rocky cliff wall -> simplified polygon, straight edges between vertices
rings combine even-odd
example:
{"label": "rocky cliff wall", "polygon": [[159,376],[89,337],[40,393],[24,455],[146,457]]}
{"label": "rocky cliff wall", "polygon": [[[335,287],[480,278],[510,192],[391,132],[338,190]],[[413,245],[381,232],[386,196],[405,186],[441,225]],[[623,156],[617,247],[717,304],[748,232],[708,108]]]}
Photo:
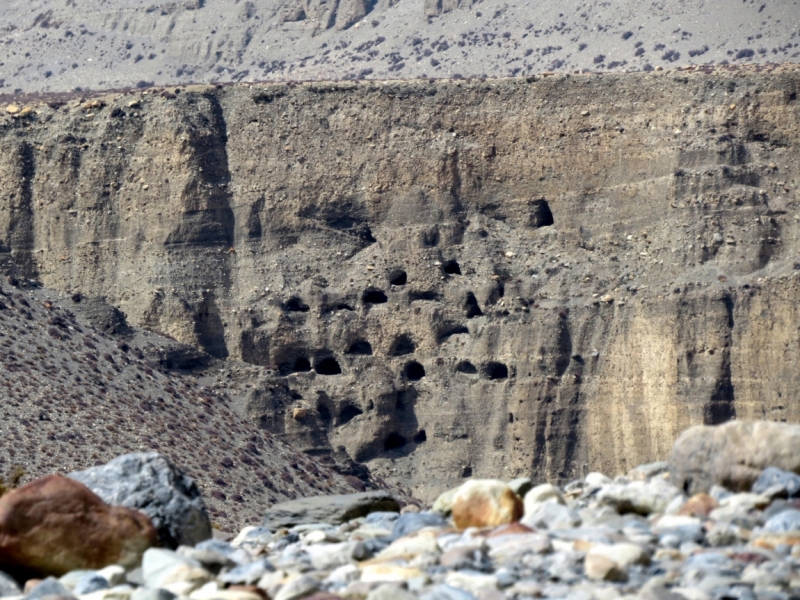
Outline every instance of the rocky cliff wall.
{"label": "rocky cliff wall", "polygon": [[19,267],[51,288],[107,298],[133,322],[203,348],[231,365],[251,386],[243,408],[256,422],[314,454],[346,454],[425,499],[466,476],[531,474],[562,480],[597,468],[610,473],[666,455],[677,433],[692,423],[715,423],[734,417],[800,421],[798,307],[800,69],[780,69],[552,77],[494,81],[321,83],[182,88],[39,106],[26,118],[0,117],[0,247]]}

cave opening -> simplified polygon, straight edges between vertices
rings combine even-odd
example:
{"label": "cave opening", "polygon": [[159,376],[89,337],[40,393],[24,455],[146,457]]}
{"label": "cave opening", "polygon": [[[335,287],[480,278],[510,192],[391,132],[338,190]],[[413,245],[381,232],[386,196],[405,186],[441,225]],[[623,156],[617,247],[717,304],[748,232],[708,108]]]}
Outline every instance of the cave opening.
{"label": "cave opening", "polygon": [[366,290],[365,290],[362,296],[362,300],[364,304],[377,304],[386,303],[388,299],[386,295],[382,290],[375,288],[371,288]]}
{"label": "cave opening", "polygon": [[296,360],[292,368],[292,372],[307,372],[311,370],[311,366],[310,362],[307,358],[303,357],[296,358]]}
{"label": "cave opening", "polygon": [[368,356],[373,354],[373,350],[371,345],[368,341],[364,340],[358,340],[351,345],[346,352],[346,354],[357,355],[364,355]]}
{"label": "cave opening", "polygon": [[484,365],[482,369],[484,376],[490,380],[502,380],[508,378],[508,367],[502,363],[492,361]]}
{"label": "cave opening", "polygon": [[473,375],[478,373],[477,368],[469,361],[462,361],[457,364],[456,369],[457,372],[464,374]]}
{"label": "cave opening", "polygon": [[341,374],[341,368],[338,362],[334,358],[328,357],[315,362],[314,370],[317,374],[329,376]]}
{"label": "cave opening", "polygon": [[388,451],[401,448],[405,446],[407,442],[406,438],[395,432],[389,434],[384,442],[384,450]]}
{"label": "cave opening", "polygon": [[356,417],[364,413],[362,410],[356,406],[352,404],[346,404],[342,409],[339,414],[338,419],[338,424],[343,425],[349,422]]}
{"label": "cave opening", "polygon": [[456,260],[450,260],[443,263],[443,269],[444,273],[451,275],[461,275],[462,273],[459,264]]}
{"label": "cave opening", "polygon": [[406,365],[404,373],[406,378],[412,381],[417,381],[425,377],[426,373],[423,365],[416,361],[412,361]]}
{"label": "cave opening", "polygon": [[404,334],[394,340],[390,354],[392,356],[402,356],[414,353],[416,350],[416,346],[413,340],[408,335]]}
{"label": "cave opening", "polygon": [[483,315],[476,298],[473,292],[468,292],[464,304],[464,308],[466,315],[468,319]]}
{"label": "cave opening", "polygon": [[296,297],[291,297],[284,305],[285,311],[290,312],[309,312],[309,306],[303,302],[300,298]]}
{"label": "cave opening", "polygon": [[530,224],[533,228],[537,228],[554,225],[554,218],[548,203],[545,199],[539,199],[531,202]]}
{"label": "cave opening", "polygon": [[391,285],[398,286],[402,286],[406,285],[407,281],[407,275],[406,271],[398,269],[392,272],[389,279]]}
{"label": "cave opening", "polygon": [[427,441],[427,437],[426,433],[424,429],[422,429],[413,437],[413,441],[418,444],[423,443]]}

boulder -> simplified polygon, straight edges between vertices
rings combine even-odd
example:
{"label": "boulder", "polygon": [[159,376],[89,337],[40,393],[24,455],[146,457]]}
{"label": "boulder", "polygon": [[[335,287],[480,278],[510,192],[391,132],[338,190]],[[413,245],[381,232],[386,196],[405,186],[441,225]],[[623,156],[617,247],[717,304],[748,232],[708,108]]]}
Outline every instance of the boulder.
{"label": "boulder", "polygon": [[523,515],[523,502],[504,482],[497,480],[471,480],[462,485],[454,499],[452,512],[453,520],[457,528],[461,530],[471,527],[493,527],[518,521]]}
{"label": "boulder", "polygon": [[110,506],[79,482],[59,475],[52,475],[34,481],[15,490],[0,498],[0,566],[16,577],[35,575],[62,575],[72,570],[101,568],[111,564],[130,566],[137,564],[146,549],[157,543],[157,534],[149,519],[143,513],[127,508]]}
{"label": "boulder", "polygon": [[438,512],[429,512],[425,511],[420,513],[409,513],[401,515],[395,522],[391,534],[391,539],[395,540],[410,535],[425,528],[435,528],[440,529],[446,527],[448,524],[447,520]]}
{"label": "boulder", "polygon": [[669,470],[672,483],[689,494],[709,491],[715,483],[734,491],[748,491],[766,467],[774,467],[796,473],[800,472],[800,425],[763,421],[732,421],[716,426],[695,426],[685,431],[674,444],[669,460]]}
{"label": "boulder", "polygon": [[373,512],[391,511],[399,512],[400,508],[399,504],[389,493],[378,491],[339,495],[322,496],[303,498],[276,504],[266,511],[263,521],[263,526],[273,531],[282,528],[290,528],[298,525],[316,523],[342,524],[359,517],[363,517]]}
{"label": "boulder", "polygon": [[145,513],[156,527],[162,545],[172,548],[182,545],[194,545],[211,537],[211,524],[198,488],[194,480],[185,474],[159,452],[124,454],[103,465],[70,474],[69,477],[84,484],[109,504],[137,509]]}
{"label": "boulder", "polygon": [[752,484],[752,492],[759,494],[763,494],[770,490],[774,491],[773,497],[777,495],[793,498],[800,496],[800,475],[774,467],[767,467],[760,475],[756,481]]}
{"label": "boulder", "polygon": [[597,499],[600,503],[612,506],[621,514],[634,512],[638,514],[645,515],[656,513],[663,513],[672,500],[680,494],[680,490],[662,478],[656,478],[649,481],[636,481],[629,483],[613,483],[603,486],[597,494]]}

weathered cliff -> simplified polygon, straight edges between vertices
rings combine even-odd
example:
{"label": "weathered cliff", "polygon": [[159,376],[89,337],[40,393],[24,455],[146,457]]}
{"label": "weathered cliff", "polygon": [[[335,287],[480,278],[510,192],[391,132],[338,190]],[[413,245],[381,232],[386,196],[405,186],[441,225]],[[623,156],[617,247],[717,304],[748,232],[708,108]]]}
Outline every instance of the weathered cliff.
{"label": "weathered cliff", "polygon": [[25,271],[51,288],[105,298],[125,311],[130,321],[204,348],[253,384],[243,409],[264,427],[316,454],[344,453],[427,499],[465,475],[529,474],[561,479],[596,468],[610,473],[666,454],[677,433],[691,424],[741,417],[800,420],[798,317],[800,126],[800,68],[787,66],[764,71],[690,71],[598,76],[563,76],[497,81],[325,83],[210,87],[108,96],[101,107],[75,102],[37,106],[29,118],[0,118],[0,247]]}

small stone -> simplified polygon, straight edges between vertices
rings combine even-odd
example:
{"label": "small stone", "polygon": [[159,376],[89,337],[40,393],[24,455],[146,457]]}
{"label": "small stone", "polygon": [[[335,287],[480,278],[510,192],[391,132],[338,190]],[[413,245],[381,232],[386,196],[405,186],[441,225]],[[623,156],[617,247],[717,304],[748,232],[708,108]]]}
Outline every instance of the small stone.
{"label": "small stone", "polygon": [[21,110],[21,106],[14,104],[8,104],[5,109],[6,113],[11,114],[9,115],[14,115],[18,114]]}
{"label": "small stone", "polygon": [[657,478],[646,482],[638,481],[627,484],[616,483],[603,486],[597,495],[598,501],[602,504],[614,506],[620,514],[634,512],[645,516],[654,513],[663,513],[674,497],[680,495],[680,490],[663,479]]}
{"label": "small stone", "polygon": [[420,600],[478,600],[474,594],[445,584],[441,584],[434,587],[419,596]]}
{"label": "small stone", "polygon": [[292,418],[295,420],[300,420],[305,419],[308,415],[308,409],[300,407],[295,407],[292,412]]}
{"label": "small stone", "polygon": [[438,556],[441,552],[433,532],[423,530],[402,538],[397,539],[389,546],[380,552],[376,557],[378,560],[385,560],[397,558],[412,558],[424,554],[429,554]]}
{"label": "small stone", "polygon": [[273,600],[295,600],[309,596],[320,589],[320,582],[315,578],[309,575],[303,575],[284,585],[275,596]]}
{"label": "small stone", "polygon": [[49,597],[56,596],[62,598],[74,598],[73,594],[63,585],[56,579],[51,576],[37,583],[31,590],[25,589],[26,600],[37,600]]}
{"label": "small stone", "polygon": [[142,564],[142,573],[145,585],[150,588],[166,587],[172,583],[189,581],[198,582],[204,579],[203,583],[214,579],[209,572],[203,570],[199,561],[182,556],[171,550],[159,548],[152,548],[144,553]]}
{"label": "small stone", "polygon": [[126,580],[126,569],[120,565],[110,565],[97,571],[96,574],[106,579],[111,587],[123,584]]}
{"label": "small stone", "polygon": [[532,480],[528,477],[521,477],[508,482],[509,488],[516,494],[522,498],[534,487]]}
{"label": "small stone", "polygon": [[95,573],[90,573],[83,576],[77,583],[73,591],[74,595],[82,595],[110,588],[109,582],[103,577]]}
{"label": "small stone", "polygon": [[607,295],[604,295],[600,298],[601,302],[606,303],[611,303],[614,301],[614,297],[609,294],[605,294]]}
{"label": "small stone", "polygon": [[494,575],[488,574],[459,571],[451,571],[446,575],[445,580],[446,584],[456,588],[468,591],[474,594],[479,593],[480,590],[490,589],[499,590],[497,579]]}
{"label": "small stone", "polygon": [[606,581],[623,582],[627,581],[628,577],[626,572],[622,567],[612,560],[604,556],[590,554],[586,556],[584,563],[584,570],[585,574],[589,579]]}
{"label": "small stone", "polygon": [[275,570],[273,566],[265,559],[261,559],[249,564],[238,566],[219,575],[218,580],[225,584],[240,585],[251,585],[257,582],[267,573]]}
{"label": "small stone", "polygon": [[[752,493],[763,494],[768,490],[777,486],[783,491],[783,496],[792,498],[800,495],[800,475],[774,467],[769,467],[765,469],[754,483],[751,489]],[[772,493],[774,497],[778,493]]]}
{"label": "small stone", "polygon": [[[592,487],[600,487],[604,485],[612,483],[612,480],[604,474],[597,472],[592,472],[587,475],[584,479],[587,486]],[[593,353],[594,357],[600,353]]]}
{"label": "small stone", "polygon": [[565,504],[565,502],[561,490],[555,486],[550,484],[543,484],[530,489],[524,496],[524,502],[527,514],[528,505],[533,506],[552,499],[560,504]]}
{"label": "small stone", "polygon": [[526,496],[526,508],[522,523],[532,528],[561,529],[568,529],[580,525],[581,520],[578,514],[572,509],[565,505],[557,503],[555,500],[551,500],[534,504],[528,504]]}
{"label": "small stone", "polygon": [[523,516],[523,502],[506,484],[498,480],[471,480],[461,486],[454,499],[453,506],[453,520],[457,529],[461,530],[471,527],[492,527],[517,521]]}
{"label": "small stone", "polygon": [[693,496],[681,506],[678,514],[683,516],[706,517],[711,513],[711,511],[718,507],[719,503],[712,497],[704,492]]}
{"label": "small stone", "polygon": [[447,521],[439,512],[422,512],[420,513],[409,513],[401,515],[397,520],[394,525],[391,536],[393,540],[410,535],[410,534],[425,528],[429,528],[442,529],[448,525]]}
{"label": "small stone", "polygon": [[425,573],[419,569],[414,567],[407,567],[388,563],[386,564],[372,564],[364,566],[361,572],[361,576],[360,580],[363,582],[399,582],[406,581],[421,577],[426,577]]}
{"label": "small stone", "polygon": [[399,504],[388,492],[363,492],[353,494],[321,496],[297,499],[276,504],[266,511],[263,522],[263,526],[273,531],[278,529],[291,527],[302,524],[319,523],[329,523],[338,525],[359,517],[363,517],[373,512],[388,511],[399,511]]}
{"label": "small stone", "polygon": [[131,595],[130,600],[174,600],[178,597],[174,593],[162,588],[151,588],[139,587]]}
{"label": "small stone", "polygon": [[766,521],[763,528],[763,532],[774,533],[800,532],[800,510],[794,509],[790,509],[779,513]]}
{"label": "small stone", "polygon": [[650,558],[647,552],[639,545],[630,543],[617,543],[615,544],[595,544],[589,551],[588,555],[599,555],[608,558],[624,568],[634,565],[650,565]]}
{"label": "small stone", "polygon": [[417,596],[408,591],[397,584],[393,583],[386,583],[373,590],[366,596],[366,600],[416,600]]}

